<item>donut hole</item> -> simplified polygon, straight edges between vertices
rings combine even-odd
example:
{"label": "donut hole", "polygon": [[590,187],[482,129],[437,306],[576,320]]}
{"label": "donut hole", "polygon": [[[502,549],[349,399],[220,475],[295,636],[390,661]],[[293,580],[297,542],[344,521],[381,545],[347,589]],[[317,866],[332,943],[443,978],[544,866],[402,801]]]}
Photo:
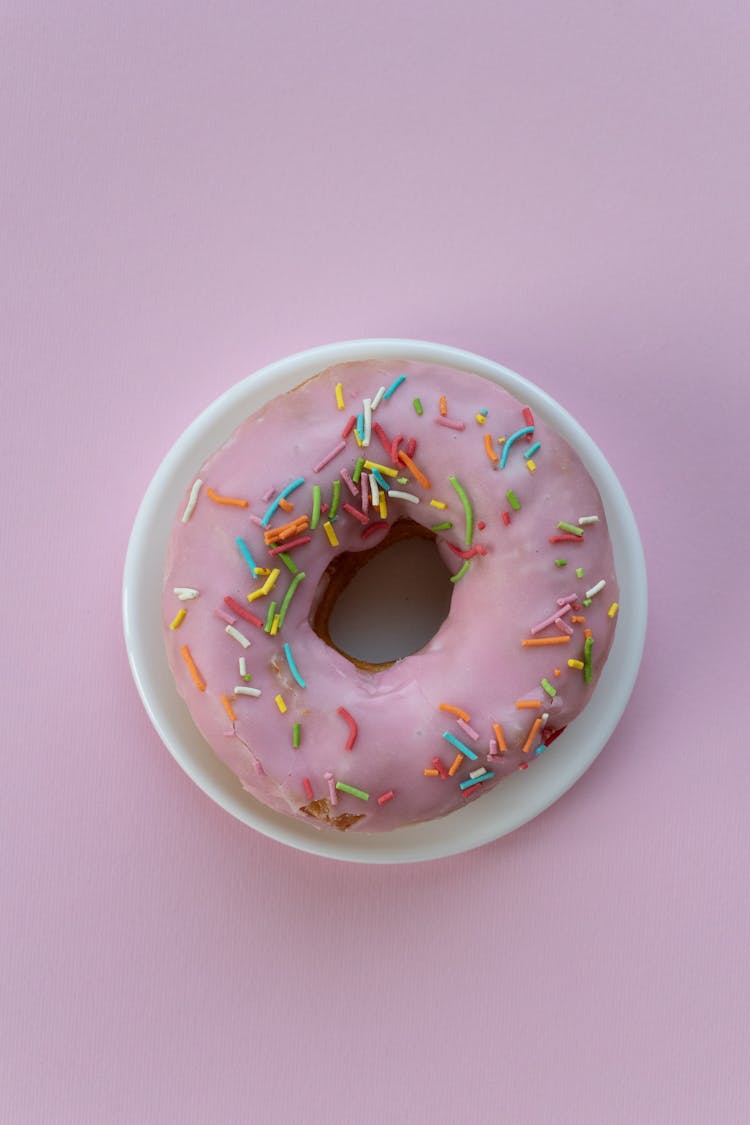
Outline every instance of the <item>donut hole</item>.
{"label": "donut hole", "polygon": [[439,555],[434,533],[411,520],[400,520],[392,526],[383,541],[374,548],[357,552],[343,552],[336,556],[322,577],[313,602],[311,625],[319,637],[359,667],[377,671],[423,648],[437,632],[449,614],[453,589],[451,573]]}

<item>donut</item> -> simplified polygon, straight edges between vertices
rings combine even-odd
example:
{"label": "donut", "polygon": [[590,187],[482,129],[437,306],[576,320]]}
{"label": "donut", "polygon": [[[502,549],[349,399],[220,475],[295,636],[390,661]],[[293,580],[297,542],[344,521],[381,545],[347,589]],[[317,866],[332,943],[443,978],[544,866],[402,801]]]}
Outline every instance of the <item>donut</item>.
{"label": "donut", "polygon": [[[554,749],[554,740],[590,700],[613,640],[618,614],[618,585],[602,499],[581,458],[558,433],[502,387],[478,374],[430,364],[369,361],[334,365],[247,417],[186,485],[168,542],[163,586],[163,623],[167,657],[179,693],[203,736],[246,791],[265,806],[324,830],[380,832],[439,818],[462,809]],[[358,651],[347,651],[332,629],[336,609],[378,565],[384,577],[370,582],[367,611],[386,619],[403,588],[418,589],[428,564],[442,574],[445,620],[411,652],[368,653],[366,634]]]}

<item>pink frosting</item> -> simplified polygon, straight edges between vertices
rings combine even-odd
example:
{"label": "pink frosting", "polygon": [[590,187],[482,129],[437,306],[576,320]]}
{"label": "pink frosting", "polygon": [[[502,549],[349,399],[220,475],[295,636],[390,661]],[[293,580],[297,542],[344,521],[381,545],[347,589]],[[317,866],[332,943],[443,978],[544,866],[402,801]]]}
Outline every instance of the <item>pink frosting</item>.
{"label": "pink frosting", "polygon": [[[436,366],[372,362],[338,365],[275,400],[241,424],[231,439],[200,469],[201,488],[190,517],[182,519],[194,482],[190,481],[167,548],[163,606],[167,653],[178,689],[211,747],[252,795],[275,810],[324,826],[301,810],[313,799],[336,799],[329,813],[362,816],[348,831],[380,831],[443,816],[485,793],[513,770],[529,765],[586,704],[611,646],[616,620],[617,581],[601,498],[581,460],[562,438],[537,418],[532,433],[510,438],[529,424],[524,405],[483,377]],[[340,546],[332,547],[322,525],[299,532],[310,539],[288,553],[305,578],[299,582],[278,634],[271,635],[231,610],[226,596],[264,620],[272,598],[280,606],[293,578],[290,570],[265,547],[262,521],[274,497],[302,477],[305,481],[288,494],[294,511],[275,510],[266,523],[274,528],[312,512],[313,485],[320,485],[323,503],[331,504],[333,480],[341,481],[341,502],[362,510],[361,491],[355,499],[339,472],[354,476],[359,456],[394,467],[374,430],[368,447],[359,449],[354,432],[325,467],[315,470],[342,442],[343,424],[403,374],[407,376],[371,415],[389,438],[416,439],[415,464],[432,486],[427,489],[399,462],[399,473],[409,483],[388,482],[420,501],[387,500],[388,523],[407,517],[428,527],[450,520],[453,528],[437,533],[438,550],[454,575],[465,563],[447,544],[465,551],[480,547],[454,586],[449,616],[423,649],[380,671],[363,670],[321,640],[310,626],[311,606],[322,576],[336,552],[372,548],[387,534],[385,526],[366,537],[367,526],[340,506],[333,527]],[[252,575],[236,541],[241,537],[259,567],[281,569],[272,591],[248,604],[247,596],[266,580]],[[557,525],[593,516],[599,520],[581,525],[584,536],[551,544],[550,539],[567,533]],[[235,695],[242,656],[259,697]],[[466,511],[451,477],[466,491],[473,517],[473,533],[468,536]],[[445,777],[459,752],[446,733],[471,750],[452,775]],[[236,618],[235,627],[252,643],[245,649],[216,611]],[[219,496],[248,500],[248,508],[222,504],[209,497],[209,487]],[[297,683],[283,649],[287,642],[305,688]],[[485,780],[463,789],[473,771],[485,768]],[[174,588],[197,589],[198,597],[180,601]],[[184,655],[187,649],[205,691],[198,688]],[[336,788],[337,781],[369,795],[367,800]],[[585,658],[585,631],[591,633],[590,676]],[[335,387],[341,382],[346,409],[337,409]],[[448,425],[440,423],[440,397],[445,395]],[[568,638],[554,645],[526,644],[548,638]],[[179,627],[169,628],[180,608],[187,610]],[[516,702],[538,700],[540,708],[517,708]],[[300,746],[293,748],[293,724],[299,723]],[[463,716],[439,709],[442,703],[458,708]],[[531,470],[525,455],[538,443]],[[605,582],[584,606],[587,590]],[[432,498],[446,503],[444,511],[429,505]],[[585,662],[586,669],[568,666],[568,660]]]}

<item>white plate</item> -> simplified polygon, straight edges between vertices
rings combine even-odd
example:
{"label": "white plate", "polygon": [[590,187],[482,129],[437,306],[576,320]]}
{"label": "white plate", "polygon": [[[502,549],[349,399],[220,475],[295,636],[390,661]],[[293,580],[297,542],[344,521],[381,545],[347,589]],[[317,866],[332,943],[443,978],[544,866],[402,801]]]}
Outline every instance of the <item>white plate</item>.
{"label": "white plate", "polygon": [[[150,484],[135,521],[125,562],[123,600],[125,642],[135,682],[154,727],[181,767],[205,793],[235,817],[276,840],[305,851],[343,860],[373,863],[395,863],[434,859],[470,850],[506,834],[533,818],[566,792],[594,761],[616,726],[632,692],[644,644],[647,612],[647,589],[644,557],[636,524],[624,492],[608,462],[581,426],[543,391],[501,365],[468,352],[434,343],[394,339],[374,339],[339,343],[312,349],[269,365],[225,392],[187,428],[163,461]],[[176,691],[167,663],[161,628],[162,573],[167,541],[183,492],[205,459],[229,437],[240,421],[270,399],[334,363],[374,358],[437,363],[482,374],[506,388],[558,431],[577,450],[600,490],[612,538],[622,606],[610,655],[588,707],[555,742],[553,750],[539,758],[528,771],[518,771],[481,799],[438,821],[380,834],[353,834],[322,830],[270,811],[244,791],[237,780],[210,751]]]}

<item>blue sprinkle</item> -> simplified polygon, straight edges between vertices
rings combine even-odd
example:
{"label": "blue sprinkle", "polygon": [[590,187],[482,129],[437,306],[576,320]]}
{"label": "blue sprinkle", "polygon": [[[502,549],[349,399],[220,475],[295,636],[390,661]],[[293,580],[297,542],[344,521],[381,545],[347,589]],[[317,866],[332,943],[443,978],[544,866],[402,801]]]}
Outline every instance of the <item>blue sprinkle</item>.
{"label": "blue sprinkle", "polygon": [[442,737],[463,754],[471,760],[475,761],[479,756],[465,744],[457,738],[451,733],[451,732],[445,731]]}
{"label": "blue sprinkle", "polygon": [[404,382],[407,376],[403,374],[398,376],[384,394],[383,399],[389,399],[403,382]]}
{"label": "blue sprinkle", "polygon": [[263,527],[267,527],[274,513],[279,506],[281,500],[287,498],[290,493],[305,483],[305,479],[300,477],[285,488],[272,502],[261,521]]}
{"label": "blue sprinkle", "polygon": [[524,454],[525,459],[531,459],[534,455],[541,447],[541,442],[537,441],[528,448]]}
{"label": "blue sprinkle", "polygon": [[502,448],[502,452],[500,460],[500,469],[504,468],[506,463],[511,446],[520,438],[534,431],[534,426],[527,426],[517,431],[507,439]]}
{"label": "blue sprinkle", "polygon": [[362,412],[357,415],[356,430],[358,438],[359,436],[360,441],[364,441],[364,416]]}
{"label": "blue sprinkle", "polygon": [[380,488],[386,492],[390,491],[390,486],[383,476],[380,471],[376,469],[372,469],[371,471],[375,478]]}
{"label": "blue sprinkle", "polygon": [[301,688],[306,688],[306,682],[302,677],[297,667],[294,659],[292,655],[289,643],[285,643],[283,647],[287,662],[294,678]]}
{"label": "blue sprinkle", "polygon": [[460,783],[460,789],[465,790],[471,787],[491,779],[495,776],[492,771],[489,771],[484,774],[475,778],[470,778]]}
{"label": "blue sprinkle", "polygon": [[242,538],[237,538],[236,542],[239,549],[253,576],[255,577],[256,564],[246,544]]}
{"label": "blue sprinkle", "polygon": [[547,749],[546,745],[542,743],[534,749],[534,755],[540,755]]}

